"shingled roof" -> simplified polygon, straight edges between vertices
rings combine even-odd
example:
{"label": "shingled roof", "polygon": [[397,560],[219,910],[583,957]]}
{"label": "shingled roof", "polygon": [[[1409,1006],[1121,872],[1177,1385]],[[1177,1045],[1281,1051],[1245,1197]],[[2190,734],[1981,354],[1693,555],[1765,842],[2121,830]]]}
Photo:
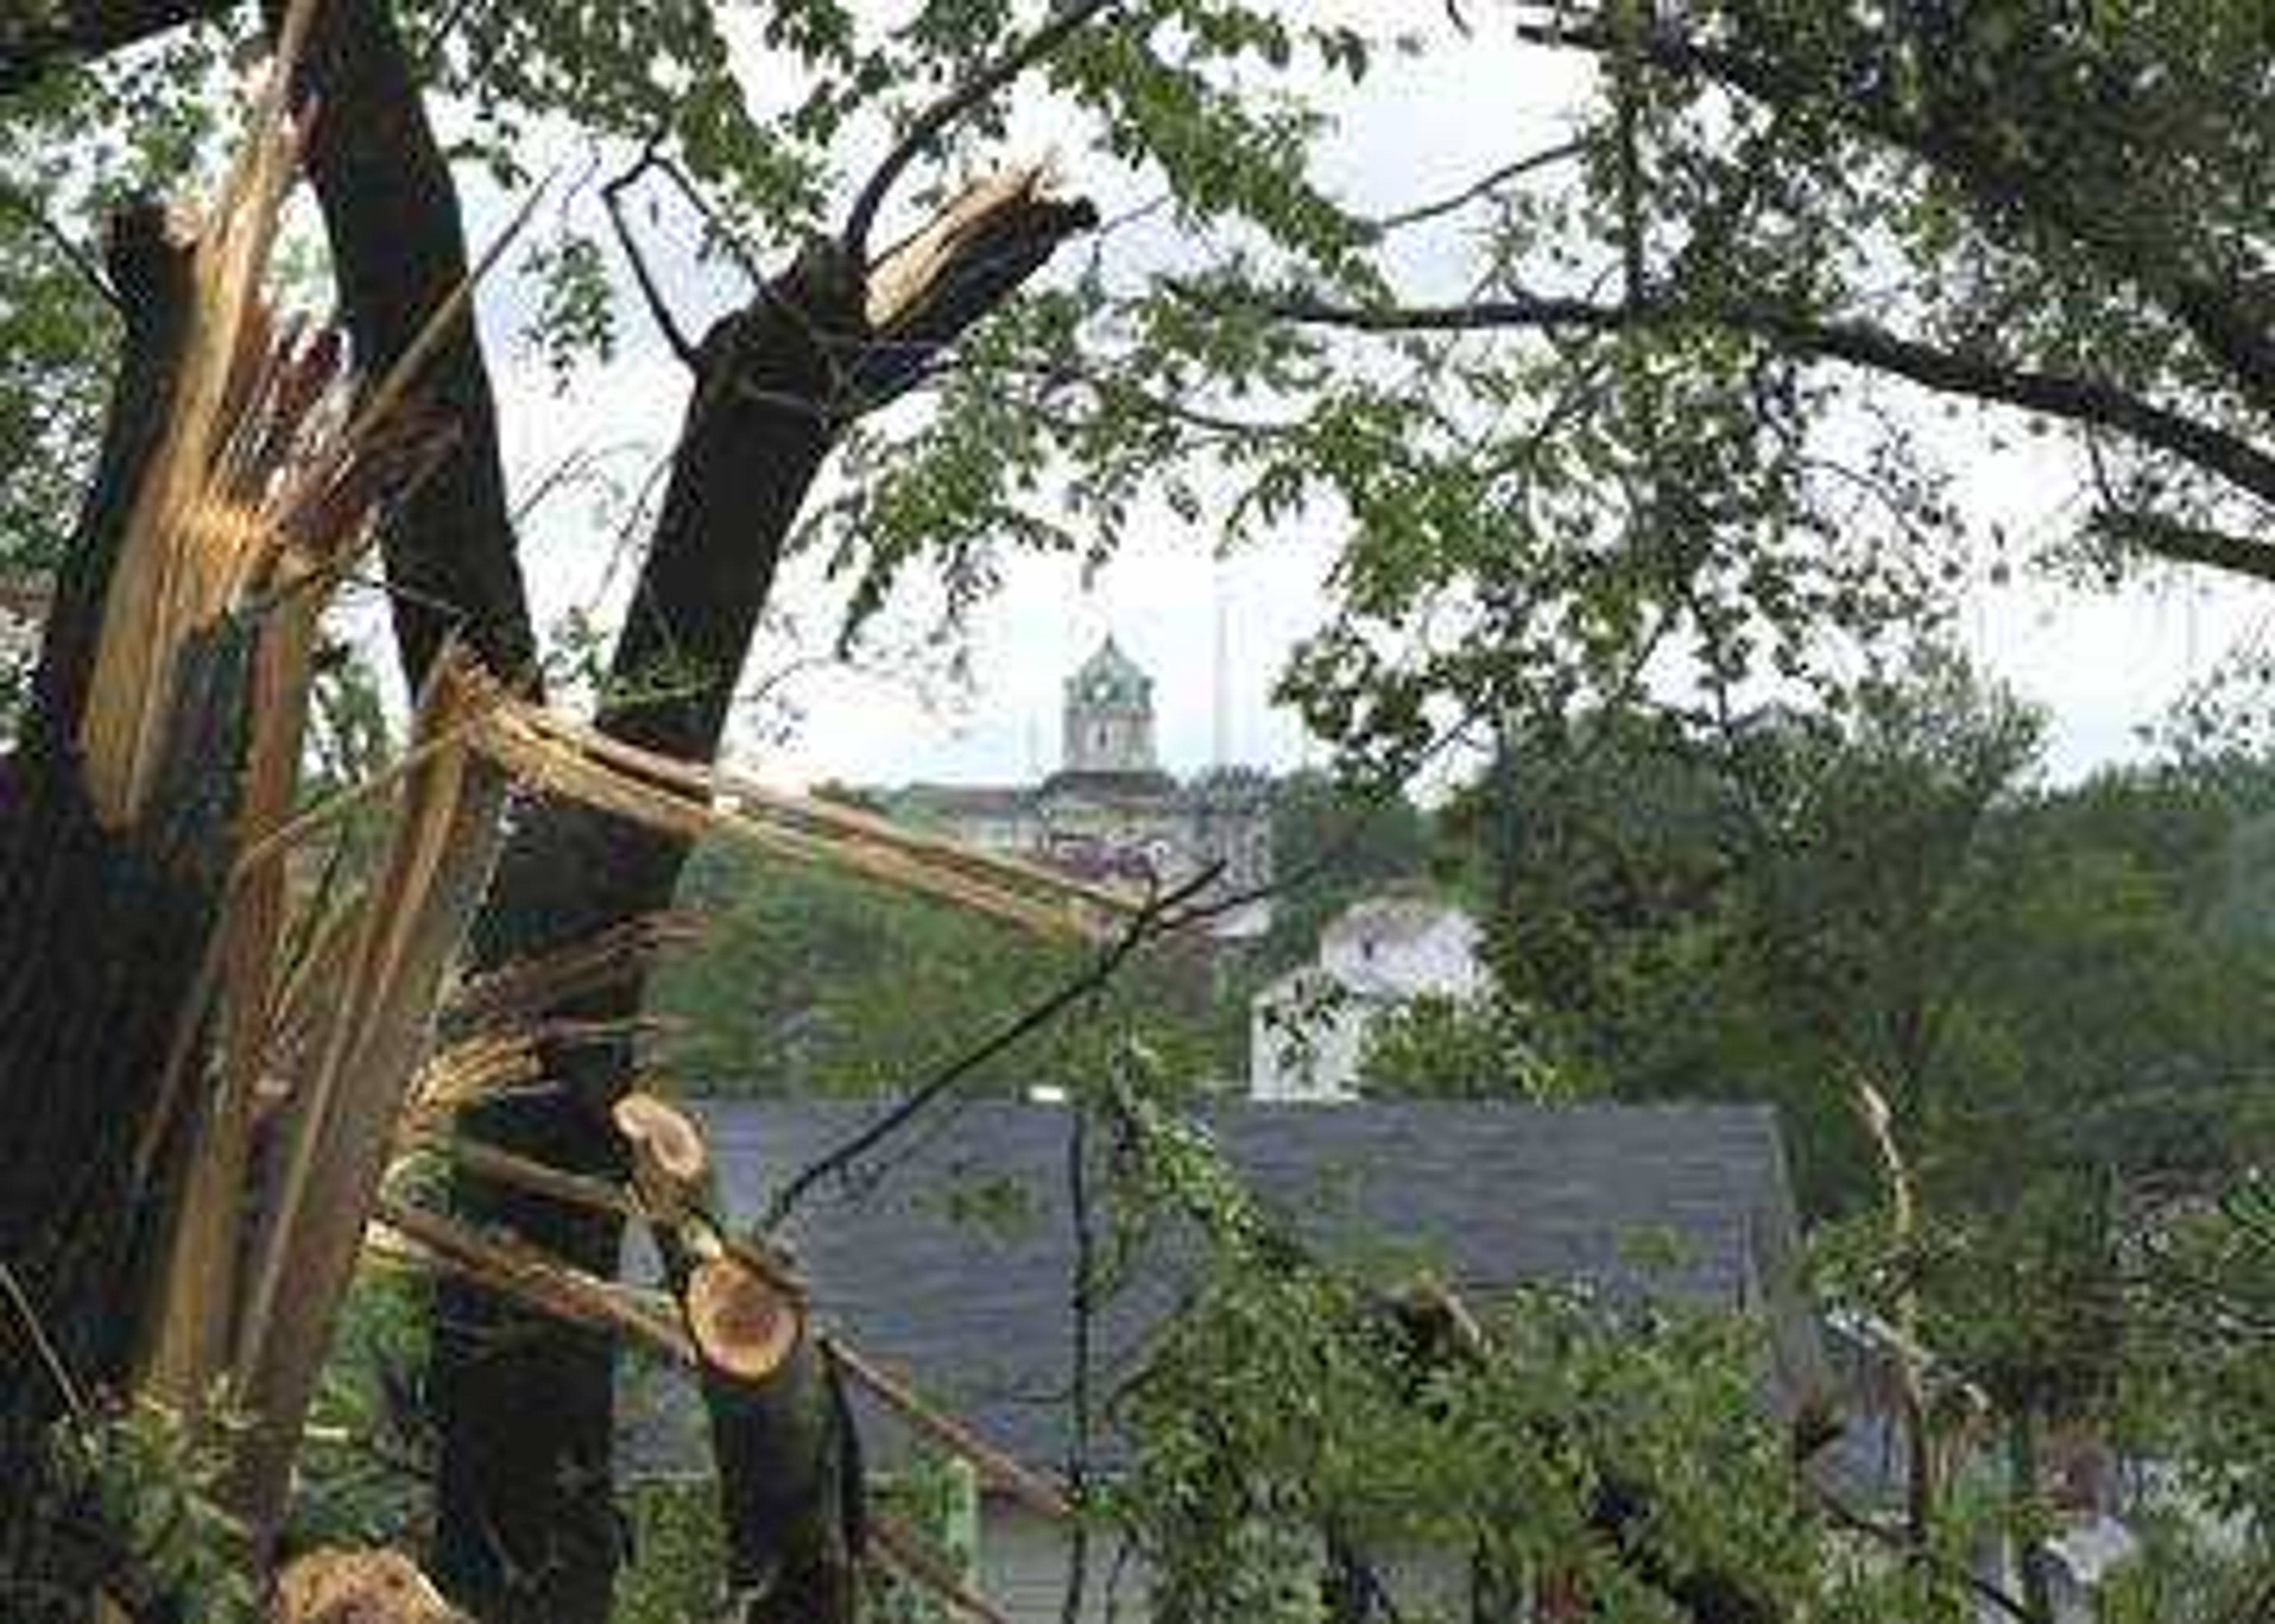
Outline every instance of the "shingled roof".
{"label": "shingled roof", "polygon": [[[1520,1283],[1588,1286],[1612,1296],[1769,1311],[1784,1391],[1815,1386],[1822,1356],[1790,1286],[1796,1220],[1773,1111],[1759,1106],[1536,1106],[1509,1102],[1370,1102],[1326,1107],[1235,1101],[1214,1107],[1209,1120],[1224,1149],[1259,1196],[1321,1248],[1402,1272],[1425,1266],[1480,1302]],[[824,1318],[872,1357],[897,1369],[1012,1454],[1046,1469],[1064,1458],[1073,1248],[1065,1191],[1069,1112],[1053,1105],[981,1101],[918,1123],[882,1152],[885,1176],[815,1189],[788,1231]],[[730,1211],[752,1217],[785,1179],[874,1118],[879,1103],[693,1101],[708,1125]],[[1138,1282],[1100,1328],[1107,1381],[1132,1360],[1145,1329],[1175,1307],[1175,1268],[1164,1265]],[[636,1469],[688,1469],[702,1460],[684,1411],[642,1422],[628,1446]],[[873,1418],[864,1423],[873,1454],[890,1456],[898,1442]]]}

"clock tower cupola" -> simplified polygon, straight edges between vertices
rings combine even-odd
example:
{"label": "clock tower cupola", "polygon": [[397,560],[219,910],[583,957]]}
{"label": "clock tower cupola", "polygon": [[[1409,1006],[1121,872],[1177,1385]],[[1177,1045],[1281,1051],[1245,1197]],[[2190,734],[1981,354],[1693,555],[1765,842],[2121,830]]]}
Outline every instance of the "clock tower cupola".
{"label": "clock tower cupola", "polygon": [[1149,774],[1156,772],[1151,678],[1119,648],[1111,635],[1066,681],[1063,714],[1062,768],[1069,773]]}

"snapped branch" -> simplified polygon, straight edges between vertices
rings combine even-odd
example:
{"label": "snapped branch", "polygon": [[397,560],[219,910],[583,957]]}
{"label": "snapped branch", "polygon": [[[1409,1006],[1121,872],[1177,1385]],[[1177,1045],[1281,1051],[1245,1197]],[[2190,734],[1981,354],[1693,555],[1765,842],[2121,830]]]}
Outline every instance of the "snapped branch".
{"label": "snapped branch", "polygon": [[920,112],[858,193],[841,234],[841,245],[848,261],[858,264],[866,262],[868,237],[891,189],[905,169],[954,124],[1037,63],[1044,59],[1079,29],[1110,8],[1117,0],[1076,0],[1033,33]]}
{"label": "snapped branch", "polygon": [[2275,547],[2264,541],[2204,525],[2190,524],[2166,515],[2129,508],[2101,507],[2088,517],[2085,528],[2089,533],[2171,562],[2205,566],[2275,583]]}

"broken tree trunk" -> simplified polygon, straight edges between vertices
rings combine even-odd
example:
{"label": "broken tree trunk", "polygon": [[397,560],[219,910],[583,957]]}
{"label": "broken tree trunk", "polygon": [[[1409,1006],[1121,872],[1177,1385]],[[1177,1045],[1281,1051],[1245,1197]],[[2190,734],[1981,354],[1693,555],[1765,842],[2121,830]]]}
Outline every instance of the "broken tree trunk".
{"label": "broken tree trunk", "polygon": [[[249,667],[244,638],[224,631],[195,650],[178,691],[167,758],[139,815],[123,825],[99,815],[78,744],[110,583],[179,379],[191,305],[191,250],[155,208],[132,211],[116,226],[108,258],[130,318],[103,450],[62,576],[24,741],[7,764],[0,836],[0,1081],[8,1107],[8,1131],[0,1137],[0,1263],[10,1272],[0,1311],[0,1482],[42,1484],[45,1431],[69,1409],[125,1378],[136,1343],[138,1286],[147,1266],[154,1187],[137,1153],[215,919],[227,868]],[[0,1573],[9,1575],[11,1616],[40,1617],[42,1584],[55,1586],[58,1617],[71,1618],[117,1553],[72,1547],[83,1509],[19,1492],[0,1506]]]}
{"label": "broken tree trunk", "polygon": [[[821,243],[709,331],[697,351],[694,387],[654,537],[611,668],[601,728],[613,736],[686,760],[707,761],[717,751],[742,664],[799,506],[843,423],[908,388],[966,328],[1012,295],[1063,240],[1093,219],[1087,205],[1049,199],[1030,174],[978,188],[903,254],[866,268]],[[611,1490],[616,1349],[605,1334],[548,1323],[471,1286],[442,1287],[431,1386],[443,1440],[435,1571],[454,1595],[494,1624],[602,1624],[620,1552]],[[707,1388],[735,1579],[752,1593],[749,1618],[826,1624],[846,1616],[853,1588],[838,1495],[851,1444],[819,1351],[803,1338],[774,1379],[727,1394]],[[548,798],[522,810],[476,937],[478,963],[493,968],[550,951],[668,907],[688,850],[684,838],[633,826],[573,803]],[[568,1171],[621,1179],[628,1167],[608,1108],[626,1087],[634,1058],[628,1037],[551,1046],[545,1069],[559,1088],[486,1105],[465,1125],[478,1137]],[[452,1201],[469,1224],[505,1227],[577,1267],[609,1275],[618,1265],[622,1220],[461,1175]],[[639,1009],[644,986],[638,974],[550,1011],[619,1033]]]}
{"label": "broken tree trunk", "polygon": [[[152,1601],[132,1544],[147,1519],[115,1504],[98,1440],[129,1393],[158,1403],[181,1431],[224,1454],[233,1440],[203,1430],[200,1413],[224,1363],[237,1306],[252,1082],[275,983],[282,872],[246,859],[291,814],[316,618],[326,587],[352,559],[382,488],[413,472],[423,442],[382,405],[351,418],[337,411],[338,346],[274,314],[262,287],[301,141],[272,79],[233,162],[200,218],[130,210],[110,251],[129,328],[98,471],[62,573],[21,746],[10,761],[0,812],[0,874],[9,920],[0,948],[0,1099],[12,1129],[0,1156],[1,1459],[19,1490],[0,1511],[0,1560],[14,1613],[74,1617],[99,1590]],[[240,1380],[233,1390],[276,1429],[276,1499],[361,1223],[361,1198],[333,1183],[305,1223],[287,1202],[280,1229],[293,1245],[321,1235],[336,1258],[327,1278],[288,1271],[298,1301],[275,1324],[299,1339],[275,1371],[301,1386],[299,1402]],[[380,1008],[335,1045],[335,1060],[406,1079],[457,921],[426,933],[422,976],[392,975],[373,984]],[[69,1414],[79,1467],[57,1470],[50,1431]],[[459,913],[471,910],[488,849],[475,842]],[[289,64],[309,13],[300,0],[279,51]],[[207,1067],[210,1027],[224,1063]],[[421,872],[455,872],[448,853]]]}
{"label": "broken tree trunk", "polygon": [[[226,880],[259,653],[238,616],[221,616],[170,656],[163,705],[133,715],[132,816],[105,819],[76,753],[100,648],[135,644],[102,636],[111,545],[127,520],[175,368],[161,359],[122,387],[104,473],[64,582],[26,743],[0,788],[0,841],[22,916],[67,948],[68,980],[42,984],[37,930],[15,932],[0,989],[30,1017],[1,1039],[0,1084],[38,1103],[26,1120],[54,1125],[0,1152],[31,1172],[7,1183],[7,1341],[11,1382],[0,1404],[0,1446],[31,1460],[41,1425],[93,1381],[121,1379],[143,1333],[133,1313],[150,1215],[195,1114],[157,1134],[152,1091],[200,1040],[180,1013],[197,1001]],[[824,245],[710,335],[655,548],[616,663],[621,699],[601,721],[617,737],[692,759],[709,757],[790,520],[843,422],[906,388],[964,329],[1014,291],[1089,212],[1043,198],[1028,177],[980,189],[880,268]],[[606,1497],[609,1351],[554,1325],[516,1326],[532,1337],[533,1371],[501,1365],[480,1334],[441,1352],[446,1446],[442,1550],[475,1547],[472,1586],[492,1617],[600,1618],[616,1553]],[[299,89],[326,100],[312,157],[360,367],[389,371],[466,270],[454,199],[385,4],[324,5]],[[842,1618],[852,1592],[842,1499],[859,1473],[828,1363],[799,1324],[774,1371],[712,1396],[738,1574],[752,1590],[752,1618]],[[382,537],[391,574],[414,608],[397,617],[406,668],[422,675],[453,623],[503,676],[522,676],[528,643],[479,348],[462,324],[427,377],[456,442]],[[563,800],[538,800],[523,823],[481,940],[489,963],[652,912],[676,880],[685,835],[640,830]],[[625,1054],[604,1046],[546,1056],[563,1091],[528,1109],[501,1106],[490,1125],[571,1169],[616,1170],[621,1158],[599,1109],[621,1086]],[[613,1266],[621,1221],[500,1186],[474,1186],[468,1207],[512,1216],[554,1252]],[[467,1441],[535,1391],[544,1397],[513,1447],[465,1472]],[[561,1013],[635,1009],[638,978],[560,1005]],[[9,1553],[39,1543],[35,1505],[0,1513]],[[280,1452],[261,1463],[255,1520],[273,1521]],[[659,692],[647,686],[664,654],[705,679]],[[140,342],[163,336],[164,301],[136,298]],[[297,1343],[275,1370],[279,1390],[299,1387],[308,1362]],[[578,1475],[578,1443],[597,1439],[601,1496]],[[705,1288],[729,1313],[706,1314],[715,1333],[742,1321],[735,1292]],[[338,1273],[337,1235],[324,1231],[321,1274]],[[130,296],[144,292],[132,265],[113,268]]]}

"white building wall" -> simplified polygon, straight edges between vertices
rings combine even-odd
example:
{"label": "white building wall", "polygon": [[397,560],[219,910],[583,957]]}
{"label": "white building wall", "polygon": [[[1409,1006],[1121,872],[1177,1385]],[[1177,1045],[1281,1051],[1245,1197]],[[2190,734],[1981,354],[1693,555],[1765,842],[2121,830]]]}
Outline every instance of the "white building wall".
{"label": "white building wall", "polygon": [[1251,1001],[1250,1095],[1260,1100],[1291,1102],[1348,1100],[1357,1097],[1360,1073],[1372,1027],[1383,1014],[1411,1000],[1427,996],[1466,1001],[1484,993],[1487,978],[1477,955],[1481,933],[1475,921],[1459,909],[1416,899],[1387,898],[1356,903],[1322,931],[1318,963],[1300,967],[1269,984]]}
{"label": "white building wall", "polygon": [[1322,969],[1346,985],[1402,998],[1432,995],[1460,999],[1473,996],[1483,990],[1484,974],[1478,955],[1481,934],[1476,921],[1458,908],[1409,901],[1363,902],[1348,910],[1322,932],[1319,956]]}
{"label": "white building wall", "polygon": [[1304,966],[1273,982],[1252,1000],[1250,1051],[1251,1096],[1262,1101],[1296,1102],[1347,1100],[1357,1098],[1360,1068],[1377,1007],[1313,966]]}

